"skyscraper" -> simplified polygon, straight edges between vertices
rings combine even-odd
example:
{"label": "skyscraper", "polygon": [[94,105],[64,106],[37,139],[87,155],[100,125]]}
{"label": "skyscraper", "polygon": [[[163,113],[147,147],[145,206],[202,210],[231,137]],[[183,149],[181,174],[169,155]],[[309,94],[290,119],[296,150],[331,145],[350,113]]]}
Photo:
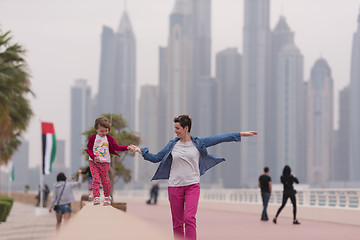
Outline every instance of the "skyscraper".
{"label": "skyscraper", "polygon": [[112,29],[104,26],[102,34],[101,60],[100,67],[99,87],[97,109],[97,114],[98,116],[104,113],[113,113],[117,114],[121,113],[124,118],[127,122],[130,129],[135,131],[136,87],[136,45],[135,38],[127,12],[125,10],[116,33],[114,33]]}
{"label": "skyscraper", "polygon": [[256,130],[260,134],[255,138],[250,138],[243,142],[241,146],[241,164],[242,162],[241,173],[242,183],[253,187],[256,183],[258,174],[264,166],[265,152],[265,123],[266,119],[265,110],[266,97],[268,94],[267,82],[270,75],[270,64],[269,60],[270,54],[270,39],[269,16],[269,0],[245,0],[244,11],[245,19],[244,23],[243,60],[243,74],[241,88],[241,130]]}
{"label": "skyscraper", "polygon": [[277,168],[273,169],[273,173],[276,176],[281,176],[284,165],[289,165],[296,174],[303,169],[306,164],[305,158],[306,160],[305,135],[306,126],[304,123],[306,120],[304,109],[304,102],[306,102],[306,98],[304,98],[303,83],[303,57],[298,48],[294,44],[289,44],[281,49],[278,58],[277,99],[276,103],[277,109],[276,133],[277,149],[276,148],[277,156]]}
{"label": "skyscraper", "polygon": [[[159,111],[158,104],[159,94],[158,87],[154,86],[146,85],[147,86],[142,86],[139,104],[139,128],[141,140],[141,145],[146,146],[150,149],[150,151],[155,153],[160,151],[162,146],[159,146],[157,139],[158,134],[164,130],[162,126],[160,130],[158,127],[159,115]],[[137,179],[139,182],[146,183],[151,179],[157,168],[157,164],[146,161],[141,157],[137,159],[138,163],[138,174]]]}
{"label": "skyscraper", "polygon": [[172,121],[173,117],[185,113],[189,113],[189,108],[191,96],[191,81],[193,64],[191,55],[193,46],[191,39],[191,33],[189,28],[190,22],[190,17],[191,10],[189,1],[185,0],[177,0],[170,16],[170,29],[167,50],[167,64],[166,95],[166,121],[165,130],[167,133],[167,138],[169,139],[173,137],[173,126]]}
{"label": "skyscraper", "polygon": [[[170,16],[170,29],[168,43],[166,50],[167,60],[166,65],[167,69],[166,86],[166,129],[168,138],[173,138],[172,123],[173,117],[182,114],[190,114],[193,120],[194,128],[192,133],[195,135],[208,134],[212,127],[199,112],[201,95],[205,93],[202,89],[204,79],[210,79],[211,70],[210,66],[211,60],[211,43],[210,39],[211,33],[211,4],[210,0],[177,0]],[[205,132],[201,132],[196,126],[200,126],[200,123]]]}
{"label": "skyscraper", "polygon": [[[266,104],[265,111],[266,116],[265,129],[265,155],[264,164],[270,168],[271,174],[276,176],[280,176],[282,171],[277,171],[282,167],[282,161],[279,161],[278,154],[278,148],[277,133],[279,125],[278,124],[279,111],[278,106],[278,100],[277,102],[279,87],[280,83],[279,78],[282,73],[279,72],[279,55],[281,51],[286,45],[290,44],[294,44],[294,33],[290,29],[286,21],[285,17],[280,16],[279,20],[271,34],[271,60],[269,64],[272,64],[270,69],[271,73],[271,77],[267,78],[266,89],[267,87]],[[279,178],[275,178],[272,182],[279,182]]]}
{"label": "skyscraper", "polygon": [[350,87],[348,86],[340,91],[339,98],[339,127],[336,133],[334,141],[335,146],[334,147],[335,151],[333,164],[331,166],[331,179],[337,181],[350,181],[350,164],[349,153],[350,139],[351,133],[349,124],[350,110],[350,106],[349,102],[350,96]]}
{"label": "skyscraper", "polygon": [[[304,110],[306,99],[304,95],[303,64],[303,57],[299,49],[295,46],[294,39],[294,34],[290,29],[284,16],[280,18],[272,33],[271,66],[272,76],[266,88],[270,89],[266,103],[266,114],[267,118],[266,125],[266,152],[265,165],[269,166],[273,175],[280,176],[284,165],[290,165],[293,171],[298,175],[304,176],[305,172],[306,160],[305,136],[304,132],[306,128],[306,119]],[[273,182],[279,182],[279,178],[275,178]]]}
{"label": "skyscraper", "polygon": [[93,122],[91,110],[91,89],[86,80],[82,79],[75,80],[75,84],[71,88],[71,127],[70,132],[71,140],[70,147],[70,170],[72,174],[81,167],[87,164],[85,160],[85,156],[83,155],[84,147],[86,143],[86,137],[82,133],[92,127]]}
{"label": "skyscraper", "polygon": [[350,131],[350,139],[349,143],[350,159],[350,180],[355,181],[360,181],[360,176],[358,172],[360,168],[360,147],[359,149],[360,143],[360,121],[359,123],[360,115],[360,67],[359,69],[360,63],[360,12],[357,19],[358,23],[357,30],[353,36],[352,54],[351,63],[351,69],[350,92]]}
{"label": "skyscraper", "polygon": [[[241,95],[239,94],[241,91],[241,78],[242,58],[236,48],[228,48],[216,54],[216,72],[217,94],[217,129],[216,127],[218,133],[232,132],[240,131],[240,110],[233,107],[241,102]],[[238,144],[240,143],[225,143],[227,144],[222,144],[217,147],[219,156],[223,157],[227,160],[221,166],[222,172],[221,177],[223,181],[223,186],[232,188],[237,187],[241,187],[241,181],[239,173],[240,169],[240,150]],[[217,168],[213,170],[219,170]]]}
{"label": "skyscraper", "polygon": [[330,171],[330,163],[332,162],[333,152],[333,147],[332,143],[333,135],[333,80],[331,74],[331,70],[327,63],[324,59],[320,58],[315,63],[311,71],[311,78],[308,85],[308,92],[307,125],[308,123],[307,132],[307,167],[308,183],[313,185],[324,186],[329,179]]}

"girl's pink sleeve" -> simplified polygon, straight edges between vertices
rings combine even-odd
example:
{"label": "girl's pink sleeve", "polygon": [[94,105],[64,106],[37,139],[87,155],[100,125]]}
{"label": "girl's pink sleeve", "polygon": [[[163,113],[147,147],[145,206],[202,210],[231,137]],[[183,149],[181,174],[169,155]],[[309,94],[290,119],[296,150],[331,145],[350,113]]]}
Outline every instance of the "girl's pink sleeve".
{"label": "girl's pink sleeve", "polygon": [[110,136],[110,139],[108,136],[108,142],[109,140],[111,141],[111,145],[113,149],[113,150],[118,151],[125,151],[129,150],[126,148],[129,146],[121,146],[117,144],[113,137]]}
{"label": "girl's pink sleeve", "polygon": [[92,136],[90,136],[87,146],[87,150],[86,148],[85,150],[88,154],[90,158],[94,160],[95,156],[94,152],[93,154],[94,139],[95,141],[94,136],[93,134]]}

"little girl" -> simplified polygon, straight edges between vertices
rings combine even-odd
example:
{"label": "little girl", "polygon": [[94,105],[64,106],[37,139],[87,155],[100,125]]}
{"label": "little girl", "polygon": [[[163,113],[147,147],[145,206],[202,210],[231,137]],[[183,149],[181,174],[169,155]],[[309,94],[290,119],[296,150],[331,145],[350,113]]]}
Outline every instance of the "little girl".
{"label": "little girl", "polygon": [[96,134],[91,135],[88,141],[87,147],[88,148],[84,150],[89,154],[89,163],[91,174],[93,178],[92,187],[93,189],[94,205],[100,205],[100,180],[103,187],[104,195],[105,196],[103,205],[107,206],[111,204],[110,195],[111,190],[111,186],[109,178],[108,179],[109,166],[111,159],[110,154],[115,154],[119,156],[115,151],[124,151],[128,150],[128,146],[118,146],[114,138],[108,135],[111,125],[109,121],[106,117],[100,117],[95,120],[94,129],[95,127]]}

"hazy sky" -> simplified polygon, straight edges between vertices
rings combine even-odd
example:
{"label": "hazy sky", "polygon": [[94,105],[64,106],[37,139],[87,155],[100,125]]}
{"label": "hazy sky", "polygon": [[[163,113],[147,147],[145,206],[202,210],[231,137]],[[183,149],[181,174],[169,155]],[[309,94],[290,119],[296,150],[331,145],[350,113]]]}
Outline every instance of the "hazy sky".
{"label": "hazy sky", "polygon": [[[30,142],[31,166],[39,164],[41,160],[40,120],[54,122],[57,138],[69,140],[70,130],[70,89],[76,79],[82,78],[87,79],[92,88],[92,95],[97,94],[99,70],[101,34],[103,24],[117,30],[125,5],[123,0],[0,0],[0,31],[12,31],[13,40],[23,45],[27,50],[26,58],[32,76],[31,81],[36,98],[31,100],[35,115],[25,136]],[[272,30],[281,15],[285,16],[289,26],[295,34],[295,43],[304,56],[304,75],[306,82],[309,78],[311,69],[315,61],[320,57],[325,58],[331,68],[334,81],[336,106],[338,91],[349,83],[352,37],[357,28],[357,20],[360,4],[360,0],[270,0],[271,4],[270,15],[271,21],[270,25]],[[158,84],[158,47],[167,45],[169,19],[175,0],[128,0],[126,6],[135,35],[137,47],[137,88],[145,84]],[[243,17],[243,0],[212,0],[212,72],[215,77],[214,61],[216,53],[228,47],[236,47],[242,55]],[[69,156],[70,144],[68,140],[66,147],[66,156]]]}

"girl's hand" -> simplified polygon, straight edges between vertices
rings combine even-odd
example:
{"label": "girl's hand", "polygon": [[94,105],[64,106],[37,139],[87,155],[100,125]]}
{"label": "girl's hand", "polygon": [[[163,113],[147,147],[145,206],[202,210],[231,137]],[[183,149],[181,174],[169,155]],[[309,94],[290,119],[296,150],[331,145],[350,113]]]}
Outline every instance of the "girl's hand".
{"label": "girl's hand", "polygon": [[139,147],[136,146],[131,144],[131,145],[128,146],[128,149],[133,152],[137,152],[141,154],[142,154],[142,153]]}

